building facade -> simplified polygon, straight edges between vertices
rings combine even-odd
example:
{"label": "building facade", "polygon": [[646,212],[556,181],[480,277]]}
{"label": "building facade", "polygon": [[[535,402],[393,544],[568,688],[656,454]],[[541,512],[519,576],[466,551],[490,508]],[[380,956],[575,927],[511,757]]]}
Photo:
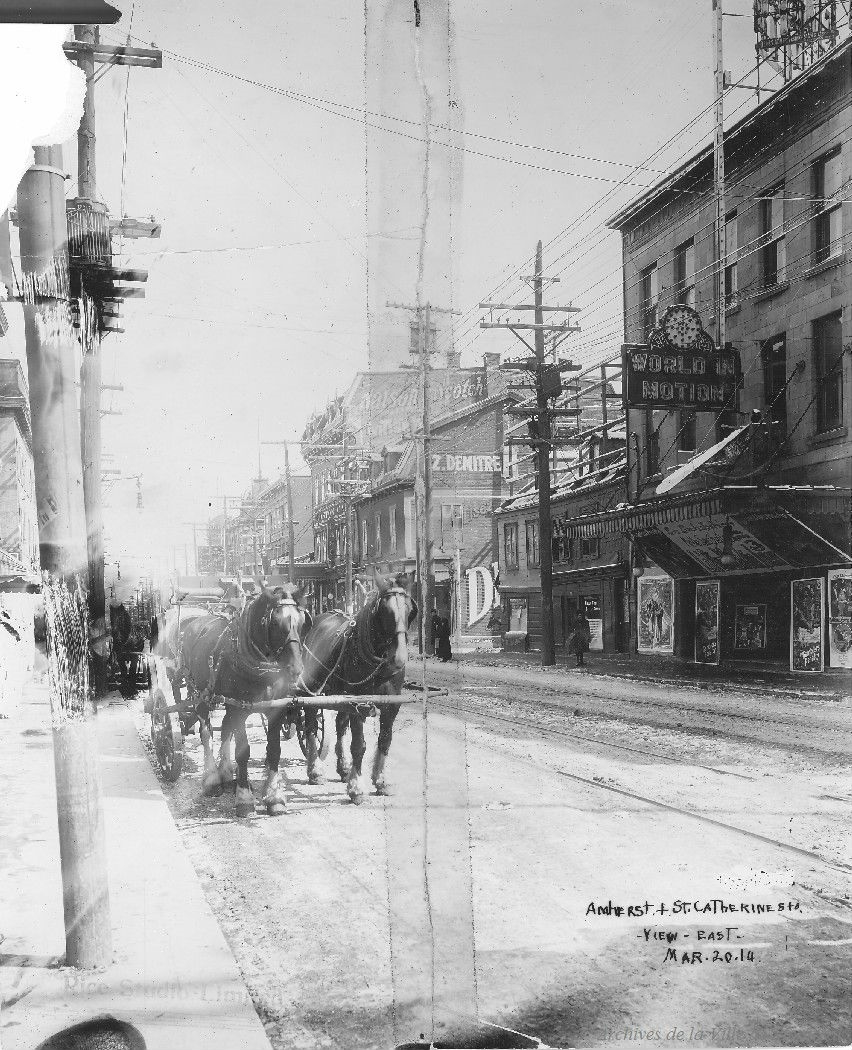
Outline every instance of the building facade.
{"label": "building facade", "polygon": [[[852,480],[852,237],[852,147],[848,130],[852,116],[852,46],[848,40],[783,87],[726,133],[726,220],[724,257],[720,267],[714,262],[713,150],[704,150],[614,216],[609,225],[622,234],[625,351],[652,406],[628,405],[628,501],[632,506],[573,520],[568,535],[576,541],[627,534],[632,560],[631,630],[633,650],[711,663],[752,660],[818,672],[823,666],[849,666],[852,659],[850,508]],[[660,341],[667,309],[678,303],[696,310],[710,356]],[[738,357],[740,374],[732,396],[709,377],[729,351]],[[720,347],[714,314],[723,298],[727,347]]]}

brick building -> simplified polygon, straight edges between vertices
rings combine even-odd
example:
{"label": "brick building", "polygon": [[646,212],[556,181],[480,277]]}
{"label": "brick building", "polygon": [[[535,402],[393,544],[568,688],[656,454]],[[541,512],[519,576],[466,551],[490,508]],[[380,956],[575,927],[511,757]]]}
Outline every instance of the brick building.
{"label": "brick building", "polygon": [[[725,297],[726,341],[739,355],[742,377],[738,395],[696,407],[678,407],[695,358],[646,354],[644,367],[681,373],[650,376],[671,399],[671,407],[628,410],[628,508],[584,516],[568,528],[574,541],[628,534],[633,551],[632,637],[639,650],[691,659],[789,661],[797,650],[810,671],[852,660],[852,583],[844,583],[851,567],[849,530],[852,475],[852,266],[850,262],[852,147],[852,44],[847,40],[784,86],[726,132],[726,248],[721,274],[714,263],[713,149],[705,149],[621,210],[608,224],[622,234],[625,342],[648,345],[667,307],[678,302],[696,310],[713,346],[716,295]],[[698,651],[708,631],[713,636],[703,657]]]}

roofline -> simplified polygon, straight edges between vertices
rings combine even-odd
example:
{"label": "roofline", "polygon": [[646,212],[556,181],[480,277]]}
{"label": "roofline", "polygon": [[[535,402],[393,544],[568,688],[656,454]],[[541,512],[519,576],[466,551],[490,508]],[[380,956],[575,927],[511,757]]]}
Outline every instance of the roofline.
{"label": "roofline", "polygon": [[[759,104],[725,132],[725,142],[729,141],[753,123],[764,118],[774,106],[785,101],[807,80],[818,74],[830,63],[842,59],[852,48],[852,37],[849,37],[764,101]],[[669,175],[654,184],[606,220],[604,224],[608,229],[619,230],[626,225],[654,200],[673,188],[683,177],[713,155],[713,145],[709,144],[684,162]]]}

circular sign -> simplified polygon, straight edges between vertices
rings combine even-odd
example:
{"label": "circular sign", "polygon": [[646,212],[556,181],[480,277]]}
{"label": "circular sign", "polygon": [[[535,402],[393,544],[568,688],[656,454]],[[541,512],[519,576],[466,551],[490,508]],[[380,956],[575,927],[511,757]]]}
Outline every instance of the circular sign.
{"label": "circular sign", "polygon": [[664,315],[660,326],[667,342],[672,348],[680,350],[688,350],[694,348],[702,332],[702,327],[699,314],[691,308],[681,303],[668,307]]}

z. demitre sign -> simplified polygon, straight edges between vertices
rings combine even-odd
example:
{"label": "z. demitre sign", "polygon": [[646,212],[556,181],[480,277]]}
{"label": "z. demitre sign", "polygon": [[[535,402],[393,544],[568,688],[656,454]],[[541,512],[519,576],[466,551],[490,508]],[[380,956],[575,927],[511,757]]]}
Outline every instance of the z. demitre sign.
{"label": "z. demitre sign", "polygon": [[648,344],[625,344],[622,348],[624,372],[624,403],[627,408],[643,407],[660,409],[687,408],[698,410],[718,410],[734,407],[737,387],[741,377],[739,353],[731,348],[719,349],[702,329],[698,315],[687,306],[675,306],[668,308],[659,326],[652,333]]}

